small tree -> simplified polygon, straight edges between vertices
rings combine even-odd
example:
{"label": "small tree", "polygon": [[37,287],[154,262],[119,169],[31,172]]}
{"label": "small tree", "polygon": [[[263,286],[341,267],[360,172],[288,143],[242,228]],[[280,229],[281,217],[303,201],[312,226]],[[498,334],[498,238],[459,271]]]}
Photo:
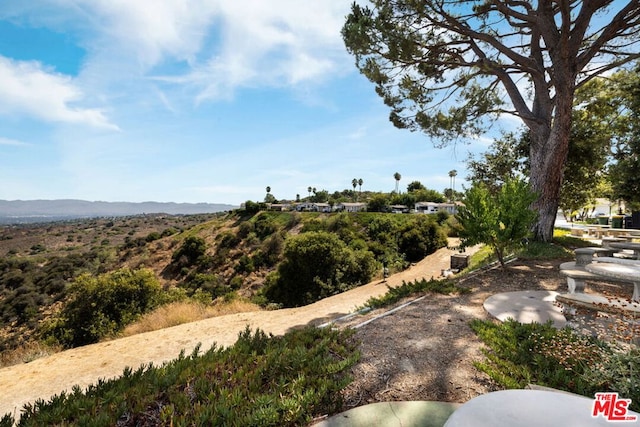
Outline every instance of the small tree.
{"label": "small tree", "polygon": [[390,202],[388,195],[382,194],[375,194],[370,197],[367,203],[367,211],[372,212],[383,212],[387,211]]}
{"label": "small tree", "polygon": [[426,187],[419,181],[415,180],[408,184],[407,189],[408,192],[412,192],[420,190],[426,190]]}
{"label": "small tree", "polygon": [[485,184],[479,183],[474,184],[465,194],[464,205],[460,208],[457,218],[461,226],[460,235],[462,248],[481,243],[491,246],[503,269],[505,265],[504,260],[508,251],[516,248],[522,241],[530,235],[531,227],[536,219],[536,213],[529,208],[537,196],[531,190],[527,182],[519,179],[508,179],[496,194],[492,194]]}
{"label": "small tree", "polygon": [[265,287],[265,296],[271,301],[277,302],[289,307],[304,305],[368,282],[376,270],[376,263],[372,253],[364,250],[351,250],[335,233],[321,232],[306,232],[287,240],[283,255],[284,260],[278,268],[278,276]]}
{"label": "small tree", "polygon": [[118,332],[141,315],[152,310],[162,302],[163,292],[162,287],[152,271],[145,269],[135,270],[121,269],[95,277],[88,274],[80,275],[69,288],[69,297],[62,310],[60,319],[52,328],[52,333],[60,343],[68,347],[80,346],[96,342],[104,337]]}

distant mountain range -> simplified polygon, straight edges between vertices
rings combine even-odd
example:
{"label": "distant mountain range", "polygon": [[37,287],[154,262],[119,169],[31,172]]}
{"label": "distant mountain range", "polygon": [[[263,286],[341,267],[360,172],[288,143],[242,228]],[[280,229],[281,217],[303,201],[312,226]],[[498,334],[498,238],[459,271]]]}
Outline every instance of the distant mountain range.
{"label": "distant mountain range", "polygon": [[143,202],[139,203],[90,201],[65,199],[61,200],[16,200],[10,201],[0,200],[0,223],[41,222],[68,219],[95,217],[126,216],[143,214],[162,213],[175,215],[186,214],[215,213],[234,209],[238,207],[227,204],[197,203],[181,203]]}

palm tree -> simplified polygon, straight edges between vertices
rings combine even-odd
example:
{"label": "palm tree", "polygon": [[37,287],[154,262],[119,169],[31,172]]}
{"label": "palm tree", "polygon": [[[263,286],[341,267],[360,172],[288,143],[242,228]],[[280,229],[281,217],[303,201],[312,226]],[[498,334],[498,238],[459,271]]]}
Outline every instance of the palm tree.
{"label": "palm tree", "polygon": [[352,184],[354,192],[354,199],[355,197],[355,190],[358,183],[358,181],[355,177],[352,181]]}
{"label": "palm tree", "polygon": [[267,194],[269,194],[271,190],[271,187],[269,186],[267,186],[266,189]]}
{"label": "palm tree", "polygon": [[312,188],[310,185],[308,188],[308,196],[310,199],[311,195]]}
{"label": "palm tree", "polygon": [[449,174],[450,180],[451,196],[451,200],[453,201],[455,193],[455,177],[457,176],[457,172],[454,168],[454,170],[449,171],[448,176]]}
{"label": "palm tree", "polygon": [[398,193],[399,191],[399,187],[398,189],[400,178],[401,180],[401,174],[397,172],[393,175],[396,181],[395,192]]}
{"label": "palm tree", "polygon": [[359,180],[358,178],[358,183],[360,194],[361,192],[361,188],[363,184],[363,179],[361,178]]}

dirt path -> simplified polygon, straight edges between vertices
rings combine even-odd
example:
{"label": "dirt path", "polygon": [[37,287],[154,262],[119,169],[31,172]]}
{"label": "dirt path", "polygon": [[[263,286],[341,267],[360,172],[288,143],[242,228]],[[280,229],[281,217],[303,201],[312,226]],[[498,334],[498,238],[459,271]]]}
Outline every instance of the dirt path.
{"label": "dirt path", "polygon": [[[0,416],[10,412],[17,416],[24,404],[40,399],[48,400],[51,396],[78,385],[83,388],[95,382],[100,378],[111,378],[121,375],[126,366],[135,368],[152,361],[156,366],[176,358],[183,348],[188,355],[199,342],[202,349],[209,349],[214,343],[227,347],[235,342],[239,333],[248,325],[279,336],[292,328],[307,325],[318,325],[353,312],[356,307],[362,306],[369,298],[382,295],[388,290],[386,285],[397,286],[404,282],[440,276],[441,270],[450,267],[450,257],[454,250],[443,248],[407,270],[389,277],[386,284],[378,280],[339,295],[334,296],[304,307],[289,309],[234,314],[218,317],[69,350],[36,360],[26,364],[12,366],[0,369]],[[457,241],[451,241],[450,245],[456,245]]]}

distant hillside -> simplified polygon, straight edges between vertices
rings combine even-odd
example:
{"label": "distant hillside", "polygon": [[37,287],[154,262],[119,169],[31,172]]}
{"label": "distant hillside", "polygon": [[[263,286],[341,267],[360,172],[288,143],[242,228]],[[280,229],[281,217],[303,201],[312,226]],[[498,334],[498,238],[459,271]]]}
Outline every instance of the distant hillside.
{"label": "distant hillside", "polygon": [[64,200],[16,200],[12,201],[0,200],[0,223],[31,222],[37,222],[64,219],[98,217],[123,216],[157,213],[163,213],[175,215],[187,214],[215,213],[234,209],[238,207],[226,204],[196,203],[176,203],[142,202],[143,203],[89,201],[66,199]]}

